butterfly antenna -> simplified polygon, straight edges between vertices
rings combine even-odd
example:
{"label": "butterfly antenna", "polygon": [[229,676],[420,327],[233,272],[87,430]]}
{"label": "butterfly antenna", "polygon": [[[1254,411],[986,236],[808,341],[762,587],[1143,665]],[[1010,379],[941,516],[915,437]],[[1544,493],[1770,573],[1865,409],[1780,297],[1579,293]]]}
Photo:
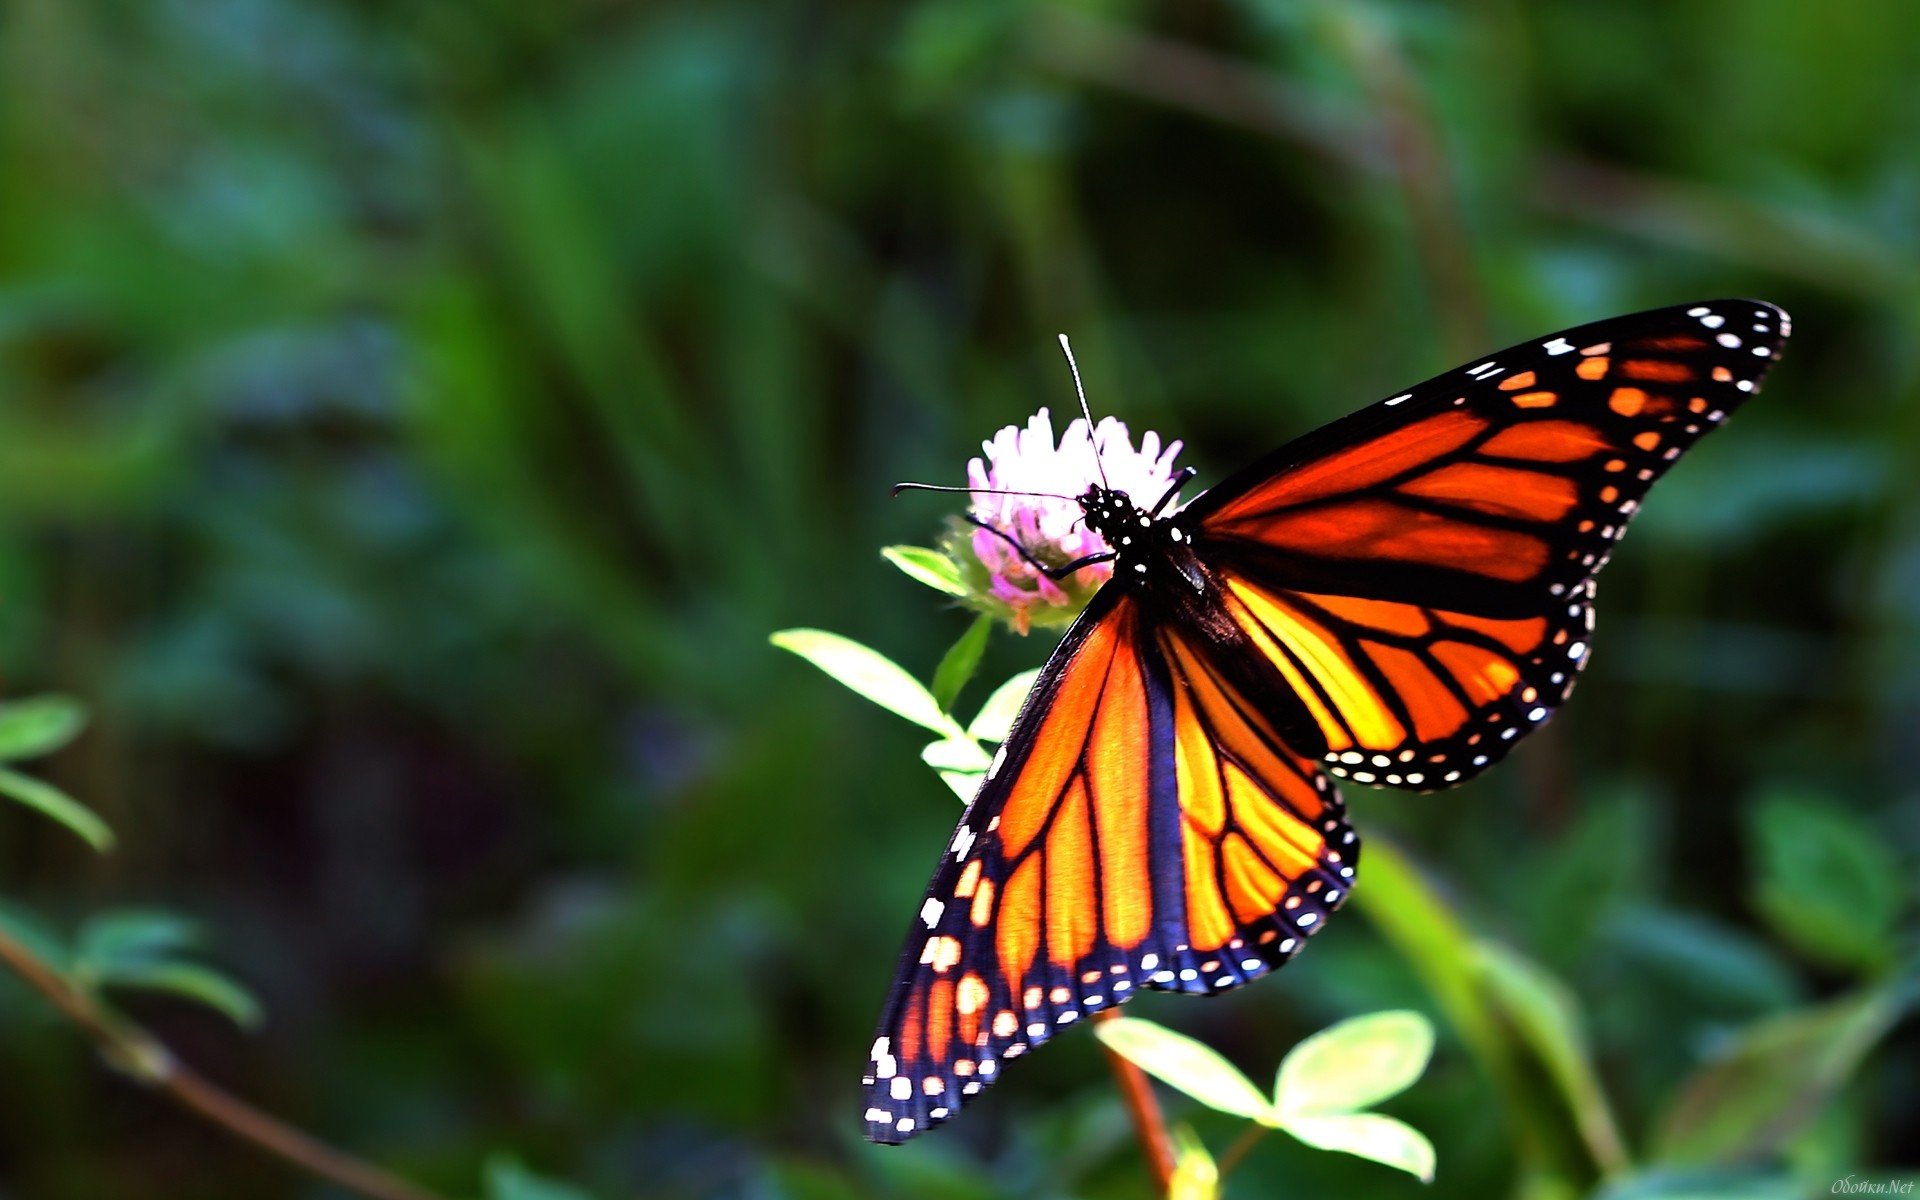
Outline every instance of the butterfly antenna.
{"label": "butterfly antenna", "polygon": [[1074,500],[1078,498],[1061,494],[999,489],[978,488],[967,486],[956,486],[936,485],[913,482],[903,482],[894,485],[889,494],[895,497],[905,491],[923,491],[999,495],[1011,495],[1069,500]]}
{"label": "butterfly antenna", "polygon": [[1089,442],[1095,454],[1096,464],[1104,488],[1111,490],[1104,472],[1104,464],[1098,444],[1094,440],[1095,425],[1085,395],[1079,370],[1067,336],[1063,333],[1058,335],[1059,341],[1070,367],[1073,377],[1080,405],[1088,426]]}

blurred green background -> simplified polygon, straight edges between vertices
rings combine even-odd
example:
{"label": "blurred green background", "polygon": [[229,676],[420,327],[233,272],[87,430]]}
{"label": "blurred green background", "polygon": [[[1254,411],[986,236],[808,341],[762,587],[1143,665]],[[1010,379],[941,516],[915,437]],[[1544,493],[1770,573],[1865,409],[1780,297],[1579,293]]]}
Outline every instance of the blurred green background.
{"label": "blurred green background", "polygon": [[[1518,338],[1644,306],[1744,293],[1792,311],[1795,336],[1766,393],[1663,483],[1603,581],[1596,663],[1560,720],[1482,783],[1438,798],[1349,790],[1361,836],[1399,847],[1472,935],[1502,944],[1576,996],[1594,1082],[1569,1084],[1521,1007],[1463,1029],[1434,989],[1450,970],[1365,896],[1288,972],[1213,1003],[1149,997],[1132,1009],[1205,1038],[1260,1078],[1297,1038],[1347,1014],[1405,1005],[1441,1022],[1437,1060],[1393,1110],[1436,1142],[1435,1185],[1270,1136],[1232,1178],[1236,1196],[1794,1196],[1920,1168],[1920,1035],[1910,1022],[1920,801],[1920,8],[1905,0],[1562,3],[1440,0],[837,4],[13,0],[0,9],[0,663],[9,696],[61,690],[94,706],[89,732],[36,770],[102,813],[122,839],[105,857],[20,808],[0,806],[0,896],[55,934],[111,909],[162,909],[199,922],[210,961],[258,994],[267,1019],[249,1033],[199,1004],[130,992],[117,999],[211,1077],[328,1139],[457,1196],[501,1153],[602,1197],[1145,1197],[1138,1155],[1091,1037],[1064,1037],[941,1132],[893,1152],[859,1143],[857,1080],[902,933],[957,806],[917,757],[922,736],[766,643],[780,626],[822,625],[878,646],[924,678],[968,620],[882,562],[878,546],[936,537],[946,498],[886,498],[895,479],[957,481],[983,436],[1073,396],[1052,336],[1074,336],[1094,408],[1184,440],[1204,480],[1351,408]],[[18,987],[0,988],[0,1196],[30,1198],[335,1196],[126,1083]],[[1048,647],[1000,633],[963,708]],[[1168,1095],[1218,1153],[1238,1128]],[[1612,1157],[1590,1119],[1597,1086],[1625,1143]]]}

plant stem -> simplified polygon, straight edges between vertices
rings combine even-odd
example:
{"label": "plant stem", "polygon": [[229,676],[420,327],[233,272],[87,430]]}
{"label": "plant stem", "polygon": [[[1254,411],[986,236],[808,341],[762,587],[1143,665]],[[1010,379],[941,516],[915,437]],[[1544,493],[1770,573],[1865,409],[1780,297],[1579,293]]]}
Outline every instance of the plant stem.
{"label": "plant stem", "polygon": [[1267,1131],[1267,1127],[1258,1123],[1251,1123],[1219,1158],[1217,1164],[1218,1177],[1222,1182],[1262,1139]]}
{"label": "plant stem", "polygon": [[0,927],[0,962],[47,999],[59,1012],[99,1045],[110,1064],[142,1085],[167,1096],[235,1136],[314,1175],[372,1200],[446,1200],[437,1194],[412,1185],[337,1150],[238,1099],[176,1060],[168,1049],[147,1032],[117,1017]]}
{"label": "plant stem", "polygon": [[[1175,1170],[1174,1150],[1157,1100],[1146,1074],[1137,1066],[1102,1042],[1103,1049],[1113,1069],[1123,1100],[1133,1119],[1145,1159],[1161,1195],[1167,1191]],[[1096,1021],[1116,1019],[1119,1015],[1118,1009],[1106,1009],[1094,1014],[1091,1019]]]}
{"label": "plant stem", "polygon": [[1460,215],[1436,123],[1412,70],[1389,32],[1360,14],[1343,17],[1341,27],[1356,74],[1372,98],[1404,206],[1408,214],[1415,249],[1422,263],[1434,314],[1443,327],[1450,356],[1458,359],[1484,352],[1492,337],[1469,239]]}

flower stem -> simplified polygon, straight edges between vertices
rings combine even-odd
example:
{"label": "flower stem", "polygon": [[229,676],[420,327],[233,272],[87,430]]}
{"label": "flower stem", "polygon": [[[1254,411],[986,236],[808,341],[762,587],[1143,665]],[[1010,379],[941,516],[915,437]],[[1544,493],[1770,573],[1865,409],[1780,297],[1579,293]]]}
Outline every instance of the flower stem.
{"label": "flower stem", "polygon": [[[1167,1191],[1175,1170],[1174,1150],[1157,1100],[1146,1075],[1138,1066],[1103,1043],[1104,1050],[1113,1069],[1123,1100],[1133,1119],[1145,1159],[1160,1193]],[[1118,1009],[1107,1009],[1093,1014],[1092,1021],[1110,1020],[1119,1017]]]}
{"label": "flower stem", "polygon": [[236,1137],[311,1174],[371,1200],[445,1200],[441,1196],[411,1184],[341,1152],[251,1106],[197,1074],[176,1059],[155,1037],[111,1013],[0,927],[0,962],[48,1000],[61,1014],[99,1045],[110,1064],[147,1088],[160,1092]]}

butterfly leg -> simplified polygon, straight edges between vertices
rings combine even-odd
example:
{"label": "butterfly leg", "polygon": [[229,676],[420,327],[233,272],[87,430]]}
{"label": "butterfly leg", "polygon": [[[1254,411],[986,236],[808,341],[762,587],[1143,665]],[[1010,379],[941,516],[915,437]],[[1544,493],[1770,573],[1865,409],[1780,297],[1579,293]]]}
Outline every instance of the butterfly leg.
{"label": "butterfly leg", "polygon": [[1150,511],[1152,516],[1158,518],[1172,501],[1182,487],[1197,475],[1197,469],[1190,466],[1181,469],[1176,475],[1168,489]]}
{"label": "butterfly leg", "polygon": [[1084,567],[1112,560],[1117,556],[1111,551],[1102,551],[1083,556],[1060,567],[1051,567],[1037,559],[1013,536],[970,513],[964,516],[968,522],[997,536],[1008,543],[1029,565],[1052,580],[1058,582]]}

